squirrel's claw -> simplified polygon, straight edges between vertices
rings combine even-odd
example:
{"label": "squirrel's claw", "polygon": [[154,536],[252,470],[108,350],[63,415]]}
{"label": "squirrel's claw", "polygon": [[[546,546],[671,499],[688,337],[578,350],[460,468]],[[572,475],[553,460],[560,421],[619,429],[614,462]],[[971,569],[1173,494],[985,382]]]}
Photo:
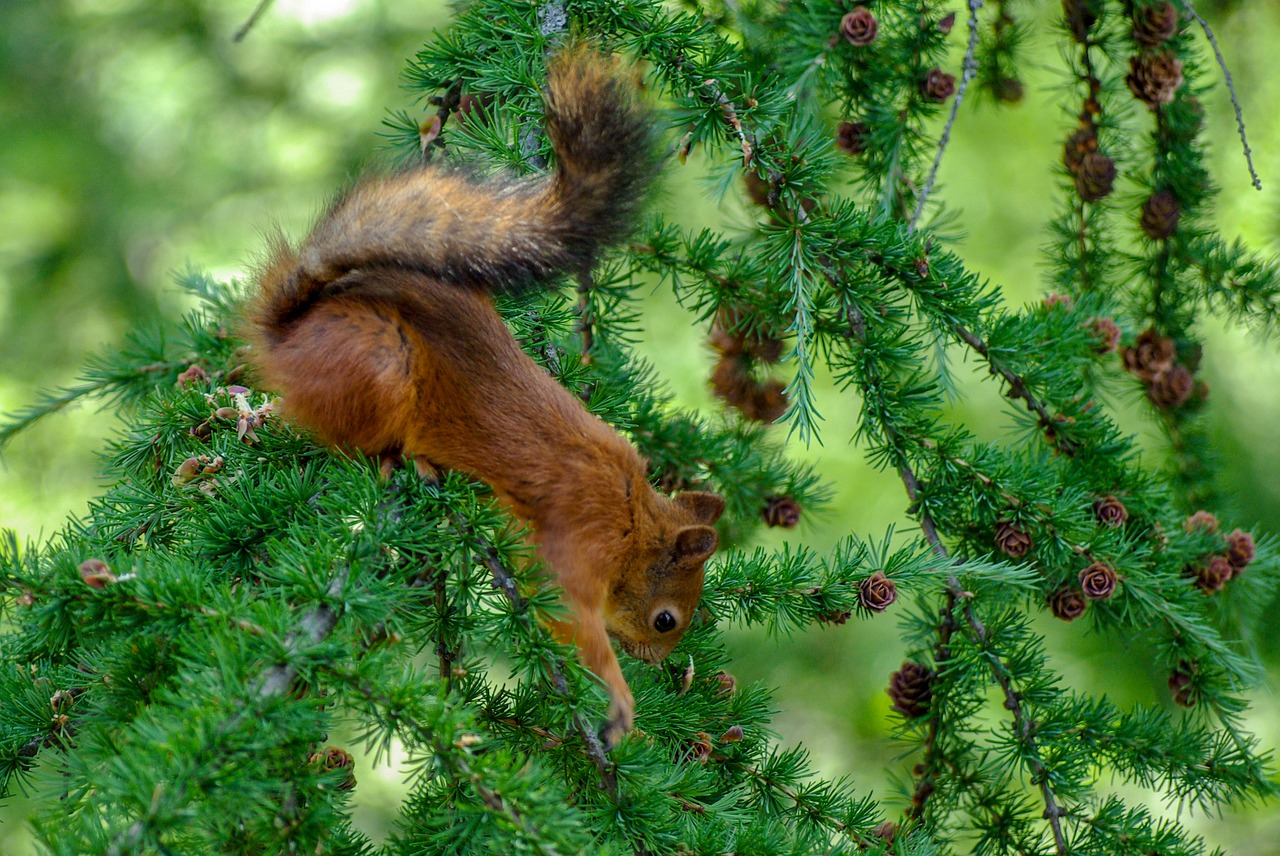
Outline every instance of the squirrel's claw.
{"label": "squirrel's claw", "polygon": [[615,747],[632,727],[634,723],[634,701],[628,697],[624,699],[614,698],[609,708],[609,718],[600,732],[600,737],[606,751],[610,750]]}

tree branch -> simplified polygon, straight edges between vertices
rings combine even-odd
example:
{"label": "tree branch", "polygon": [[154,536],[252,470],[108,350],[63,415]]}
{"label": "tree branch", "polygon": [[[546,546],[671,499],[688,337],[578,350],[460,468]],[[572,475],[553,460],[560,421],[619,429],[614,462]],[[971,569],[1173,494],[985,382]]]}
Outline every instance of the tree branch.
{"label": "tree branch", "polygon": [[968,22],[969,35],[967,47],[963,62],[962,79],[952,102],[950,114],[939,140],[938,148],[924,187],[918,198],[915,210],[908,224],[908,232],[914,231],[923,213],[927,201],[933,189],[943,156],[948,145],[951,132],[957,118],[960,105],[977,67],[975,55],[978,42],[978,11],[983,7],[983,0],[968,0],[969,15]]}
{"label": "tree branch", "polygon": [[[319,604],[303,615],[296,628],[286,636],[285,645],[286,658],[296,653],[306,645],[314,646],[325,639],[337,624],[339,613],[327,604]],[[263,699],[284,694],[297,676],[297,669],[287,660],[267,667],[260,677],[257,688],[257,695]],[[326,594],[332,598],[341,597],[351,571],[345,563],[340,565],[330,581]]]}
{"label": "tree branch", "polygon": [[1205,19],[1200,16],[1193,6],[1190,0],[1180,0],[1187,13],[1199,24],[1211,46],[1218,64],[1223,74],[1234,110],[1238,130],[1251,179],[1252,186],[1257,190],[1262,191],[1262,184],[1253,164],[1251,151],[1246,134],[1242,110],[1233,79],[1212,29]]}
{"label": "tree branch", "polygon": [[978,353],[988,364],[992,373],[1000,376],[1010,385],[1009,396],[1023,399],[1028,409],[1038,417],[1038,423],[1050,443],[1065,455],[1074,456],[1078,448],[1078,444],[1062,436],[1056,427],[1058,423],[1039,400],[1027,387],[1024,379],[991,355],[989,345],[962,324],[954,324],[953,329],[958,336]]}
{"label": "tree branch", "polygon": [[[520,810],[503,798],[499,792],[485,784],[480,774],[475,772],[459,748],[440,739],[438,731],[407,714],[399,702],[379,694],[366,683],[344,673],[332,672],[334,676],[342,681],[370,704],[394,710],[396,721],[405,725],[417,736],[432,748],[435,758],[447,768],[456,780],[469,782],[489,810],[505,817],[513,824],[535,840],[541,839],[541,833],[523,814]],[[540,853],[557,854],[555,847],[538,841]]]}
{"label": "tree branch", "polygon": [[232,41],[237,43],[243,40],[248,33],[261,17],[269,8],[275,0],[261,0],[252,12],[247,20],[236,30],[232,36]]}
{"label": "tree branch", "polygon": [[[1027,716],[1002,659],[986,651],[990,671],[1005,695],[1005,707],[1013,714],[1015,731],[1025,748],[1025,758],[1034,780],[1038,782],[1042,798],[1046,807],[1044,815],[1051,825],[1057,856],[1069,856],[1060,820],[1065,813],[1058,805],[1046,771],[1038,756],[1034,735],[1036,723]],[[938,651],[949,654],[949,644],[953,630],[957,623],[954,613],[956,605],[962,603],[964,619],[976,641],[985,649],[991,637],[970,606],[971,595],[963,589],[955,574],[947,578],[947,599],[940,617]],[[909,816],[922,817],[932,786],[928,774],[936,767],[933,757],[926,753],[924,770],[913,796]],[[897,467],[911,504],[919,508],[919,482],[905,456],[897,455]],[[916,514],[924,534],[936,554],[944,557],[949,555],[929,514],[921,508]],[[850,314],[849,334],[861,342],[865,340],[865,320]],[[895,426],[882,418],[881,425],[886,434],[897,446],[907,439]],[[936,746],[938,731],[938,718],[935,711],[926,743],[927,752]],[[874,394],[872,390],[863,390],[866,397]],[[956,325],[959,331],[969,332],[962,326]]]}

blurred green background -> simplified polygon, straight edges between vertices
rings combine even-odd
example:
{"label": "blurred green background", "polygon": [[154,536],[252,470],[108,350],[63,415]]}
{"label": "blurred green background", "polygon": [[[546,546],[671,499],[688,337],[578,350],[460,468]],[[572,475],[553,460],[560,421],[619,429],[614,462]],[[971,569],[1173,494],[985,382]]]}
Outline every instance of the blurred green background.
{"label": "blurred green background", "polygon": [[[172,273],[192,265],[225,280],[242,278],[273,222],[300,236],[334,190],[380,153],[379,122],[391,109],[421,110],[398,84],[401,68],[433,30],[447,26],[448,8],[442,0],[277,0],[242,43],[230,39],[258,0],[0,0],[0,413],[30,404],[39,389],[71,383],[86,355],[112,346],[131,328],[182,313],[186,302],[172,284]],[[1013,305],[1040,298],[1045,223],[1055,204],[1054,169],[1065,127],[1058,53],[1043,23],[1030,47],[1026,100],[1014,110],[968,103],[943,164],[941,193],[966,234],[956,248],[974,269],[1000,285]],[[886,683],[904,656],[891,610],[878,620],[820,629],[782,640],[738,630],[729,635],[738,679],[775,686],[779,740],[808,745],[824,775],[851,776],[860,792],[873,791],[897,811],[893,772],[906,769],[890,739]],[[1280,78],[1272,65],[1280,38],[1280,3],[1204,3],[1200,9],[1215,26],[1241,97],[1264,193],[1251,190],[1224,89],[1207,95],[1212,172],[1223,189],[1217,218],[1223,233],[1270,254],[1280,235]],[[1226,491],[1236,504],[1222,516],[1257,531],[1280,532],[1280,455],[1273,426],[1280,423],[1280,344],[1210,321],[1204,359]],[[13,442],[0,465],[0,525],[27,539],[46,538],[98,491],[95,455],[116,423],[111,412],[76,407],[48,418]],[[871,471],[848,443],[858,402],[837,397],[825,389],[823,444],[794,450],[816,464],[836,489],[832,506],[789,536],[823,551],[849,531],[879,538],[889,524],[908,527],[903,489],[896,478]],[[1043,626],[1059,666],[1075,686],[1095,688],[1124,703],[1164,702],[1164,676],[1147,671],[1141,640],[1115,640],[1049,621]],[[665,292],[654,291],[645,310],[652,322],[645,348],[684,404],[714,409],[706,384],[712,361],[699,333]],[[1182,812],[1183,821],[1232,854],[1280,855],[1280,808],[1266,805],[1219,820]],[[737,198],[717,204],[698,197],[686,175],[668,178],[665,205],[688,225],[746,226],[752,217]],[[400,777],[394,764],[373,770],[366,762],[359,776],[357,823],[384,836]],[[995,436],[1010,424],[997,387],[962,365],[966,394],[955,412],[982,436]],[[20,798],[0,806],[0,855],[33,853],[21,821],[31,804]],[[1270,684],[1260,689],[1248,723],[1266,746],[1280,746],[1280,700]],[[1014,4],[1024,20],[1046,22],[1061,12],[1057,0]],[[1121,409],[1124,427],[1156,444],[1139,408]],[[1280,633],[1256,640],[1277,675]],[[38,779],[36,786],[56,795],[56,782]],[[697,158],[680,169],[697,174]]]}

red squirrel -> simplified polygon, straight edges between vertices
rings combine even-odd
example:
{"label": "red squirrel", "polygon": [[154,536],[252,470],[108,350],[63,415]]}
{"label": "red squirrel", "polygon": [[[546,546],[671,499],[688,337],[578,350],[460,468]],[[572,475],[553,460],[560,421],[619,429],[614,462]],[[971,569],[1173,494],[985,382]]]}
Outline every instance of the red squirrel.
{"label": "red squirrel", "polygon": [[329,209],[298,249],[276,237],[247,317],[254,361],[264,384],[282,393],[284,413],[331,446],[379,457],[387,473],[394,460],[411,459],[425,477],[439,467],[465,472],[487,483],[510,512],[530,525],[539,554],[563,591],[569,617],[551,624],[560,641],[576,644],[585,665],[608,686],[611,704],[602,736],[610,747],[633,725],[634,701],[608,637],[650,665],[660,662],[683,636],[701,597],[705,562],[718,545],[714,525],[725,505],[715,493],[683,492],[670,499],[650,487],[644,462],[631,445],[523,353],[493,307],[491,292],[542,286],[563,273],[589,269],[601,249],[622,239],[657,167],[652,117],[609,59],[580,45],[560,52],[549,64],[544,116],[557,163],[552,176],[530,180],[502,177],[481,182],[432,164],[360,181]]}

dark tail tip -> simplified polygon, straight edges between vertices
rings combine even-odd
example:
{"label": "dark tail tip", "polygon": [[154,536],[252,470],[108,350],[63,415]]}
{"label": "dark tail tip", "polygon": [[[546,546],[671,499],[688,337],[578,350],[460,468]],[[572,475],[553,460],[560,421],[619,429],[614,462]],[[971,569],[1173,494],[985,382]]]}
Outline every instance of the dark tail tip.
{"label": "dark tail tip", "polygon": [[577,200],[590,208],[605,207],[618,224],[627,223],[643,201],[659,165],[657,141],[658,129],[654,114],[638,95],[638,74],[581,41],[562,50],[549,62],[546,107],[547,128],[563,178],[572,185],[575,193],[598,198]]}

